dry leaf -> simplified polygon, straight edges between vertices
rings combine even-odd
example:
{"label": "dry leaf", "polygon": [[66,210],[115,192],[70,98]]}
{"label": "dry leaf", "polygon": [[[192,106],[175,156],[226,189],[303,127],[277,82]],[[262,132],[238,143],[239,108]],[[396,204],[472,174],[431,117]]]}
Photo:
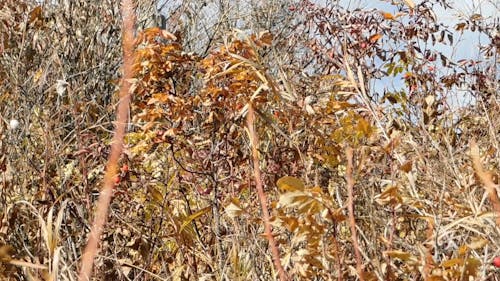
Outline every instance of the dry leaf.
{"label": "dry leaf", "polygon": [[406,173],[410,172],[412,168],[412,162],[413,161],[409,160],[405,162],[400,166],[400,170]]}
{"label": "dry leaf", "polygon": [[370,42],[373,43],[377,42],[382,36],[382,34],[374,34],[376,35],[372,35],[369,39]]}
{"label": "dry leaf", "polygon": [[237,199],[232,199],[230,203],[225,207],[225,211],[227,215],[231,218],[239,217],[243,212],[243,209],[241,208],[239,203]]}
{"label": "dry leaf", "polygon": [[277,185],[278,187],[281,191],[297,191],[304,190],[305,186],[301,180],[297,178],[289,176],[286,176],[281,178],[277,181]]}
{"label": "dry leaf", "polygon": [[476,237],[471,243],[467,244],[467,247],[472,250],[477,250],[483,247],[488,244],[489,241],[486,239],[480,237]]}
{"label": "dry leaf", "polygon": [[264,31],[260,33],[259,34],[259,40],[263,45],[270,46],[272,42],[273,37],[271,33],[268,31]]}
{"label": "dry leaf", "polygon": [[395,18],[393,14],[388,12],[382,12],[382,14],[384,18],[384,19],[389,20],[394,20]]}
{"label": "dry leaf", "polygon": [[203,215],[207,213],[212,209],[210,208],[212,207],[208,206],[196,212],[185,218],[181,227],[180,232],[181,232],[192,222]]}
{"label": "dry leaf", "polygon": [[409,8],[414,9],[415,7],[415,5],[413,1],[411,0],[403,0],[403,1]]}
{"label": "dry leaf", "polygon": [[165,30],[161,30],[161,35],[166,39],[170,40],[177,41],[177,37],[173,34]]}

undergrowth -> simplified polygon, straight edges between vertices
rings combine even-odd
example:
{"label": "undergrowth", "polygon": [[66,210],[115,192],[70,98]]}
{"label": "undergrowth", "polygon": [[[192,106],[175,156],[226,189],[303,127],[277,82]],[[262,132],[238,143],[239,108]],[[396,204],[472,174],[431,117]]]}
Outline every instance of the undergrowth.
{"label": "undergrowth", "polygon": [[[230,17],[208,39],[197,42],[186,24],[171,32],[157,27],[141,29],[136,33],[130,114],[107,224],[103,230],[93,280],[364,280],[498,280],[497,269],[490,264],[499,253],[498,185],[500,121],[496,64],[499,38],[493,37],[489,46],[482,49],[485,61],[453,60],[434,50],[419,47],[419,40],[431,40],[453,45],[453,34],[448,27],[437,24],[431,13],[434,2],[399,5],[397,14],[356,9],[349,18],[340,6],[286,1],[287,5],[270,6],[266,20],[256,29],[258,16],[247,31],[232,28]],[[118,5],[109,1],[48,4],[8,1],[1,4],[0,80],[0,278],[4,280],[76,280],[82,254],[88,238],[112,137],[112,116],[116,104],[120,59]],[[370,81],[383,77],[403,81],[400,89],[377,94]],[[458,107],[449,105],[459,86],[473,96],[475,102]],[[498,27],[470,19],[454,27],[458,31],[475,27],[486,33]],[[71,30],[63,11],[74,13]],[[404,50],[389,49],[387,42],[400,43]],[[187,19],[177,15],[177,24]]]}

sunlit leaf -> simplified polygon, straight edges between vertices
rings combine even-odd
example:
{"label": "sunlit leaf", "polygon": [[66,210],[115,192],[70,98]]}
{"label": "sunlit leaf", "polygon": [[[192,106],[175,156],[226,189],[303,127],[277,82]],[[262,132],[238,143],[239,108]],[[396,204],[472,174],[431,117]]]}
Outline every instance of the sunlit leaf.
{"label": "sunlit leaf", "polygon": [[401,260],[404,261],[417,261],[417,258],[410,253],[402,251],[396,250],[392,250],[394,251],[384,251],[383,253],[388,256],[392,258],[396,258]]}
{"label": "sunlit leaf", "polygon": [[370,42],[373,43],[377,42],[382,36],[382,34],[376,34],[372,35],[369,39]]}
{"label": "sunlit leaf", "polygon": [[411,0],[403,0],[403,1],[409,8],[414,9],[415,7],[415,5],[413,1]]}
{"label": "sunlit leaf", "polygon": [[195,220],[199,218],[203,215],[209,212],[210,212],[211,208],[210,206],[203,208],[192,214],[184,219],[180,229],[180,233],[181,232],[190,224]]}
{"label": "sunlit leaf", "polygon": [[382,12],[383,18],[387,20],[394,20],[395,18],[393,14],[388,12]]}
{"label": "sunlit leaf", "polygon": [[489,242],[488,240],[480,237],[479,238],[473,239],[473,241],[471,243],[467,244],[468,248],[469,248],[472,250],[477,250],[482,248],[488,244]]}
{"label": "sunlit leaf", "polygon": [[280,190],[283,191],[295,191],[304,190],[305,186],[301,180],[297,178],[290,176],[284,176],[277,181],[277,185]]}
{"label": "sunlit leaf", "polygon": [[449,268],[455,266],[461,266],[463,264],[464,260],[463,258],[454,258],[442,262],[441,265],[441,266],[445,268]]}
{"label": "sunlit leaf", "polygon": [[459,257],[463,257],[468,253],[469,249],[467,245],[464,245],[460,246],[457,252]]}
{"label": "sunlit leaf", "polygon": [[298,191],[287,192],[281,195],[278,203],[280,206],[293,207],[298,205],[308,199],[308,197],[303,191],[297,190]]}
{"label": "sunlit leaf", "polygon": [[399,190],[397,186],[391,186],[387,188],[380,194],[375,196],[375,200],[378,204],[383,205],[389,204],[393,205],[396,204],[400,204],[402,201],[402,197]]}
{"label": "sunlit leaf", "polygon": [[33,78],[34,83],[37,83],[41,77],[43,73],[43,69],[40,68],[34,75]]}
{"label": "sunlit leaf", "polygon": [[232,199],[230,203],[224,209],[227,215],[231,218],[239,217],[244,212],[239,203],[238,200],[236,200]]}
{"label": "sunlit leaf", "polygon": [[173,34],[169,32],[166,30],[161,30],[160,34],[166,39],[176,41],[177,39],[177,37]]}

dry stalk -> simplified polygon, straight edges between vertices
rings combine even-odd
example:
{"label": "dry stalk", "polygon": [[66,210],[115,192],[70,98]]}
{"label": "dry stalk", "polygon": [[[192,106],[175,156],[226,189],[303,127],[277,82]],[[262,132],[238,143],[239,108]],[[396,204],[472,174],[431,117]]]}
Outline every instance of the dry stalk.
{"label": "dry stalk", "polygon": [[89,235],[88,242],[83,254],[79,276],[80,281],[90,280],[94,259],[97,253],[101,235],[105,224],[107,220],[108,210],[112,197],[115,178],[117,174],[118,162],[122,152],[123,146],[123,140],[125,133],[131,96],[130,95],[131,82],[130,81],[133,77],[133,53],[134,31],[135,20],[133,0],[123,0],[121,4],[121,12],[123,21],[122,34],[123,58],[123,73],[119,95],[120,99],[117,110],[116,119],[115,130],[111,146],[111,150],[106,167],[104,179],[104,185],[100,193],[96,208],[94,221]]}
{"label": "dry stalk", "polygon": [[248,103],[248,109],[246,121],[251,141],[252,150],[253,166],[254,174],[258,196],[260,200],[265,230],[265,235],[269,242],[269,246],[272,253],[274,264],[278,272],[281,281],[285,281],[289,279],[281,263],[279,250],[276,242],[272,234],[272,226],[271,228],[269,213],[267,205],[267,198],[263,188],[263,184],[261,178],[261,173],[259,163],[259,158],[257,149],[258,145],[258,137],[255,131],[254,125],[255,117],[253,106],[251,103]]}
{"label": "dry stalk", "polygon": [[356,266],[359,277],[361,281],[364,281],[364,277],[362,265],[362,259],[359,247],[356,231],[356,226],[354,214],[354,207],[353,190],[354,186],[353,171],[353,148],[348,147],[346,151],[347,160],[346,175],[346,179],[348,191],[348,205],[347,203],[348,210],[349,222],[351,230],[351,237],[354,249],[356,261]]}
{"label": "dry stalk", "polygon": [[473,167],[477,175],[483,184],[486,191],[493,206],[494,211],[497,213],[496,225],[500,226],[500,202],[496,192],[497,185],[493,181],[491,173],[484,171],[481,162],[479,154],[479,148],[476,142],[472,139],[470,146],[471,151],[470,152],[473,164]]}

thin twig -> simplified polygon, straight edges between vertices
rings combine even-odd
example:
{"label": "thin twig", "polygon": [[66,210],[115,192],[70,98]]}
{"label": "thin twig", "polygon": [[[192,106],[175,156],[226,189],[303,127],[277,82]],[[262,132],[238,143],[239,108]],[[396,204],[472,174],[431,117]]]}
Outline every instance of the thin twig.
{"label": "thin twig", "polygon": [[133,55],[134,27],[135,21],[133,0],[123,0],[121,4],[121,12],[123,20],[122,40],[123,52],[123,74],[120,91],[120,100],[118,104],[115,132],[113,138],[111,146],[111,150],[106,168],[106,172],[104,178],[104,185],[100,193],[96,208],[94,221],[88,238],[88,242],[83,254],[79,277],[79,281],[85,281],[90,280],[92,272],[93,264],[94,259],[97,253],[101,235],[104,227],[107,220],[108,210],[112,197],[115,177],[116,177],[118,168],[118,161],[121,155],[123,148],[123,144],[130,102],[130,91],[131,85],[130,81],[133,77],[133,67],[134,53]]}
{"label": "thin twig", "polygon": [[364,277],[362,265],[362,259],[356,232],[356,226],[354,214],[354,207],[353,190],[354,186],[353,171],[353,152],[352,148],[348,147],[346,151],[347,161],[346,173],[346,177],[348,192],[348,210],[349,222],[351,230],[351,237],[354,249],[356,261],[356,266],[359,277],[361,281],[364,281]]}
{"label": "thin twig", "polygon": [[472,140],[470,145],[471,153],[471,157],[473,162],[473,166],[476,173],[479,178],[483,184],[486,192],[488,193],[490,200],[494,210],[497,214],[496,224],[500,227],[500,202],[496,190],[498,186],[493,182],[491,174],[483,169],[479,155],[479,148],[476,142]]}

